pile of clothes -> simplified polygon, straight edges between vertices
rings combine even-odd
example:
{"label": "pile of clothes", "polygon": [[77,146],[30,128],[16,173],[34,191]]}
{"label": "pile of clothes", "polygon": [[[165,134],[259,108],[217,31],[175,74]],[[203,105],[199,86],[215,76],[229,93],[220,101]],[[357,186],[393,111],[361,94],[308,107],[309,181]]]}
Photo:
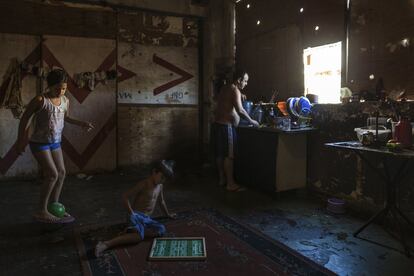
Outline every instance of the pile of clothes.
{"label": "pile of clothes", "polygon": [[24,109],[24,105],[22,99],[22,80],[24,76],[28,74],[33,75],[42,79],[46,79],[47,76],[52,69],[39,67],[24,61],[20,61],[16,58],[12,58],[9,65],[7,70],[3,78],[2,84],[4,85],[4,95],[0,96],[0,108],[5,108],[10,109],[16,119],[22,116]]}
{"label": "pile of clothes", "polygon": [[4,96],[0,96],[0,107],[5,107],[11,110],[15,118],[20,118],[23,112],[23,108],[24,108],[21,94],[22,84],[22,70],[19,62],[17,58],[12,58],[5,75],[3,77],[3,85],[5,85]]}
{"label": "pile of clothes", "polygon": [[[22,77],[28,74],[35,76],[41,79],[46,79],[49,73],[54,68],[45,68],[33,65],[24,61],[20,61],[16,58],[12,58],[5,74],[3,77],[2,85],[4,88],[4,95],[0,95],[0,108],[7,108],[11,110],[15,118],[19,118],[22,116],[24,109],[24,105],[22,99]],[[87,87],[91,91],[93,91],[97,83],[101,82],[106,84],[108,80],[116,80],[117,76],[117,70],[108,70],[110,71],[88,72],[76,73],[74,76],[75,81],[79,88]]]}

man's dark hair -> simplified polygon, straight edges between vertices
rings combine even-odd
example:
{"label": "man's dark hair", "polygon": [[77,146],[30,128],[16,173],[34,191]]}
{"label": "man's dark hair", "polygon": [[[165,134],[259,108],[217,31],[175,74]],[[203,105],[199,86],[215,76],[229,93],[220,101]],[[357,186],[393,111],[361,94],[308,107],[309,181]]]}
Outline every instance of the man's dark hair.
{"label": "man's dark hair", "polygon": [[160,160],[162,161],[157,161],[152,163],[151,166],[151,172],[162,172],[166,177],[170,178],[174,176],[174,168],[175,162],[172,160]]}
{"label": "man's dark hair", "polygon": [[243,79],[244,75],[247,74],[248,74],[246,70],[242,69],[236,69],[236,70],[233,74],[233,81],[235,81],[239,79]]}
{"label": "man's dark hair", "polygon": [[51,70],[47,76],[47,83],[49,87],[62,83],[67,82],[67,76],[64,70],[60,69],[53,69],[52,72]]}

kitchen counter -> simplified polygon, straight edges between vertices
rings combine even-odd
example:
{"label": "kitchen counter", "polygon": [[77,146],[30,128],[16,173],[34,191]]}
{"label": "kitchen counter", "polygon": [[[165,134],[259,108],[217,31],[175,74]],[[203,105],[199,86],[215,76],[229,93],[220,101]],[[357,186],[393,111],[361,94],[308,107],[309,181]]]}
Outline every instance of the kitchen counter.
{"label": "kitchen counter", "polygon": [[305,187],[307,176],[307,137],[309,133],[316,130],[315,128],[300,128],[288,130],[282,130],[272,127],[263,127],[239,126],[237,129],[238,136],[237,149],[235,163],[235,179],[242,185],[255,189],[262,190],[268,192],[276,192]]}
{"label": "kitchen counter", "polygon": [[284,130],[273,127],[264,126],[260,127],[256,127],[243,125],[239,125],[238,128],[246,129],[250,129],[258,131],[269,132],[287,134],[294,134],[308,132],[317,130],[316,129],[316,128],[311,127],[297,128],[293,128],[290,130]]}

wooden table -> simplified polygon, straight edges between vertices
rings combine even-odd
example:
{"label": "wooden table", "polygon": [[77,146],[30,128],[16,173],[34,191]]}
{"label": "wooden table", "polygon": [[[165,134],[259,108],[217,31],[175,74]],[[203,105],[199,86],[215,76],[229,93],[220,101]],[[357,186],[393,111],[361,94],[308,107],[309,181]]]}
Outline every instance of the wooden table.
{"label": "wooden table", "polygon": [[[381,210],[374,215],[354,233],[355,238],[361,232],[370,224],[375,221],[385,217],[390,213],[392,217],[393,221],[395,221],[398,227],[399,235],[397,238],[403,246],[407,256],[410,256],[411,249],[406,242],[403,226],[400,222],[399,217],[400,217],[407,223],[412,226],[414,225],[409,219],[397,206],[397,189],[401,182],[407,174],[409,170],[408,166],[409,160],[414,159],[414,150],[405,149],[398,151],[392,151],[384,147],[367,147],[356,141],[327,143],[326,146],[336,149],[343,150],[350,150],[357,154],[362,159],[384,182],[386,190],[386,196],[384,206]],[[369,154],[377,156],[383,165],[383,169],[380,169],[376,166],[364,155]],[[389,168],[391,162],[395,163],[396,160],[400,160],[396,174],[392,175]]]}

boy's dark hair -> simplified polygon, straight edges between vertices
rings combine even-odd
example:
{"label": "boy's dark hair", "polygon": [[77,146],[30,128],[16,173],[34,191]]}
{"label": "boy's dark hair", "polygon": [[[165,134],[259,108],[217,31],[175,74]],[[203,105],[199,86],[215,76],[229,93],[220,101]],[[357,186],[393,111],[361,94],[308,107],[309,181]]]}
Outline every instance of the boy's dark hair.
{"label": "boy's dark hair", "polygon": [[52,72],[51,70],[47,76],[47,83],[49,87],[62,83],[67,82],[67,76],[64,70],[60,69],[53,69]]}
{"label": "boy's dark hair", "polygon": [[151,164],[151,172],[162,172],[166,177],[170,178],[174,176],[174,169],[175,161],[171,160],[160,160],[162,161],[157,161]]}
{"label": "boy's dark hair", "polygon": [[236,70],[233,74],[233,81],[237,81],[239,79],[243,79],[244,75],[247,74],[248,74],[246,70],[242,69],[236,69]]}

